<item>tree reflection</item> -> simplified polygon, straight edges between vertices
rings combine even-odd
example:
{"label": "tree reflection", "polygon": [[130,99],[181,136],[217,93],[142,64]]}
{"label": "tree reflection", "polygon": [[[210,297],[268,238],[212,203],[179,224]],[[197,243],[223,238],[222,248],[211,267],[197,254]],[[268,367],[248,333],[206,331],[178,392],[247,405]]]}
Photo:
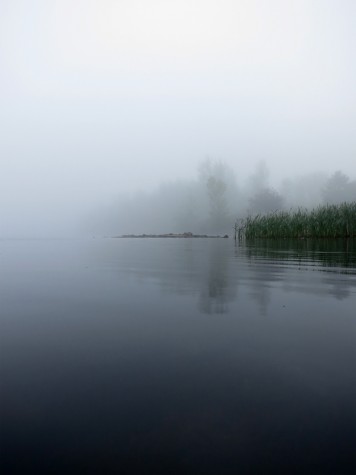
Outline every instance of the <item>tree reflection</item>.
{"label": "tree reflection", "polygon": [[[263,240],[251,242],[237,242],[234,247],[232,240],[215,239],[153,240],[136,241],[121,241],[115,250],[122,252],[117,257],[117,265],[111,263],[114,267],[127,275],[133,275],[140,283],[149,280],[160,287],[162,291],[181,296],[191,296],[197,303],[199,311],[206,314],[222,314],[230,312],[232,308],[242,316],[246,309],[251,310],[247,299],[252,299],[257,305],[258,313],[263,316],[267,315],[271,306],[273,296],[274,304],[279,305],[274,298],[293,292],[302,295],[331,296],[338,300],[347,299],[356,289],[356,240]],[[280,303],[281,309],[286,300]]]}
{"label": "tree reflection", "polygon": [[213,245],[210,249],[209,258],[209,264],[207,269],[203,276],[199,300],[199,308],[203,313],[212,314],[222,314],[228,312],[228,303],[236,299],[237,291],[237,286],[232,283],[229,274],[229,265],[231,261],[229,253],[226,250],[226,246]]}

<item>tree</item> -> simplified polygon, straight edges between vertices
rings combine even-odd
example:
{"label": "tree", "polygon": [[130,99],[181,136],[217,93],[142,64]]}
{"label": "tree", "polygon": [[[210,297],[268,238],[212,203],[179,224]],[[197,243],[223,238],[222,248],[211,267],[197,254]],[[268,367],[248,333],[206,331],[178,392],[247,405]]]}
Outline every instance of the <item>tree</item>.
{"label": "tree", "polygon": [[276,190],[269,188],[264,188],[258,192],[250,198],[249,203],[250,207],[250,211],[254,213],[262,213],[262,214],[282,209],[284,204],[284,201],[282,197]]}
{"label": "tree", "polygon": [[249,188],[255,190],[253,191],[258,192],[260,191],[268,188],[269,178],[269,171],[266,162],[262,160],[262,161],[258,162],[258,163],[254,172],[248,179],[249,183]]}
{"label": "tree", "polygon": [[212,162],[209,158],[200,164],[199,169],[200,180],[206,190],[209,207],[209,226],[212,230],[220,232],[222,228],[227,226],[229,220],[228,215],[228,207],[227,194],[229,185],[232,189],[234,181],[234,175],[227,165],[221,162]]}
{"label": "tree", "polygon": [[350,181],[349,177],[340,171],[336,171],[328,180],[322,192],[323,199],[324,203],[335,204],[347,201],[356,201],[356,185],[355,181]]}
{"label": "tree", "polygon": [[225,182],[222,180],[213,176],[210,176],[207,181],[207,191],[209,199],[210,209],[210,215],[213,225],[219,227],[224,221],[227,215],[227,206],[226,195],[225,197],[227,187]]}

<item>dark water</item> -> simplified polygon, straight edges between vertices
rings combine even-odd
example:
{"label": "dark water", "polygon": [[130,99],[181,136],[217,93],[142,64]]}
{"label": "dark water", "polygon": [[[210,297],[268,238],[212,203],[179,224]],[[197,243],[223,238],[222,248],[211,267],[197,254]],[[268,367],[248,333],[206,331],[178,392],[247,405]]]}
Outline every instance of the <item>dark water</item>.
{"label": "dark water", "polygon": [[356,468],[356,242],[274,242],[235,246],[232,240],[166,239],[129,240],[107,239],[87,241],[0,241],[0,445],[2,474],[176,474],[355,474]]}

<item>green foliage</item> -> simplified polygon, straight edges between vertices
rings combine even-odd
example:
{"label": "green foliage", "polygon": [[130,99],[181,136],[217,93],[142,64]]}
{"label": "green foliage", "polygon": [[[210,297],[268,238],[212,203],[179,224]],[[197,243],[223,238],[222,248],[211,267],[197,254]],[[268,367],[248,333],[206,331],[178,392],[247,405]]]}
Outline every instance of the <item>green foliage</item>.
{"label": "green foliage", "polygon": [[310,211],[300,208],[288,212],[281,211],[264,215],[249,216],[246,218],[237,222],[235,228],[239,236],[243,236],[248,239],[255,238],[323,238],[356,237],[356,202],[346,203],[347,202],[337,205],[328,205],[320,206]]}

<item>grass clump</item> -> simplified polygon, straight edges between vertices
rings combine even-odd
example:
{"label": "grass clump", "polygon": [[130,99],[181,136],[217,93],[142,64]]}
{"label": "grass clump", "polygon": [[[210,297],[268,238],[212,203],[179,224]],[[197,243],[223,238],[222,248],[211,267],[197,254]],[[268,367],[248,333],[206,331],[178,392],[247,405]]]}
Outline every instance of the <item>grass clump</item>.
{"label": "grass clump", "polygon": [[310,210],[299,208],[295,210],[285,211],[279,211],[263,215],[249,216],[236,222],[235,227],[236,234],[241,238],[244,237],[247,239],[256,238],[325,238],[356,237],[356,202],[346,203],[335,205],[323,205]]}

